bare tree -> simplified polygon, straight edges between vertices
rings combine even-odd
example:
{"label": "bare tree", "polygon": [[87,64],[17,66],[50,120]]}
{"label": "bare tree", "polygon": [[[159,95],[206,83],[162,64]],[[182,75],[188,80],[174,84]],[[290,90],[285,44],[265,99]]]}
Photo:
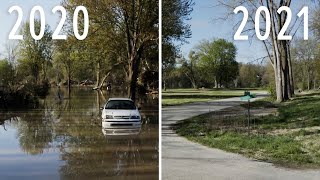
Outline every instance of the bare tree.
{"label": "bare tree", "polygon": [[8,61],[9,62],[14,66],[16,65],[17,61],[17,43],[18,42],[14,41],[10,40],[12,41],[7,41],[7,43],[5,45],[6,57],[5,57]]}
{"label": "bare tree", "polygon": [[307,88],[309,91],[311,88],[311,83],[312,81],[315,89],[317,79],[316,74],[316,63],[318,52],[317,47],[317,43],[315,40],[311,40],[305,41],[301,39],[299,39],[294,45],[293,49],[294,59],[293,57],[294,62],[298,65],[295,65],[299,67],[295,68],[296,72],[300,71],[299,73],[301,77],[300,77],[303,82],[306,82]]}
{"label": "bare tree", "polygon": [[182,65],[181,68],[183,72],[190,81],[192,85],[193,88],[196,89],[198,88],[197,76],[196,75],[197,67],[198,55],[192,50],[191,50],[188,56],[189,58],[189,60],[187,60],[183,58],[180,60]]}
{"label": "bare tree", "polygon": [[[280,31],[284,26],[287,19],[287,14],[284,12],[278,13],[277,11],[280,7],[284,6],[291,7],[291,0],[239,0],[226,0],[222,1],[219,1],[219,5],[231,10],[226,17],[227,18],[234,16],[232,11],[238,6],[244,6],[248,9],[249,15],[248,19],[247,28],[242,32],[251,33],[251,37],[253,37],[255,32],[255,13],[259,6],[266,6],[270,13],[271,27],[271,32],[268,39],[261,41],[263,44],[273,67],[276,86],[277,101],[280,102],[290,99],[294,94],[294,89],[292,69],[291,54],[290,45],[292,41],[286,40],[279,40],[278,35]],[[303,19],[299,20],[297,16],[291,26],[286,30],[285,35],[290,34],[294,36],[299,28],[301,23]],[[261,28],[266,22],[266,15],[263,13],[261,13],[262,20],[260,27],[260,32],[266,32],[266,29]],[[239,21],[236,26],[240,23]]]}

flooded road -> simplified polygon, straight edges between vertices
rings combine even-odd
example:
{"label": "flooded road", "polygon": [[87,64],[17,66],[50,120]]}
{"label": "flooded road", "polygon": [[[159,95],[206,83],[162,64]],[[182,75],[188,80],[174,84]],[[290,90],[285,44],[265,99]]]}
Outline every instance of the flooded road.
{"label": "flooded road", "polygon": [[[139,133],[135,133],[124,135],[116,135],[117,132],[113,132],[114,135],[108,135],[101,125],[100,110],[108,98],[124,96],[120,94],[94,91],[89,88],[73,88],[70,97],[65,89],[60,89],[54,88],[50,90],[50,95],[44,100],[40,101],[40,108],[31,110],[13,110],[0,113],[0,179],[94,179],[158,179],[158,162],[159,158],[158,153],[158,99],[154,99],[145,95],[143,99],[139,99],[137,105],[141,108],[140,112],[142,117],[143,124]],[[113,92],[119,92],[114,89]]]}

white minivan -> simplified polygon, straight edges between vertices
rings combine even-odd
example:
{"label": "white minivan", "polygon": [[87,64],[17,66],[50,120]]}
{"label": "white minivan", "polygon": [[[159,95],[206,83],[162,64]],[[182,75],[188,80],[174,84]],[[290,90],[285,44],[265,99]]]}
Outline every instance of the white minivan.
{"label": "white minivan", "polygon": [[141,126],[141,116],[139,112],[139,110],[132,100],[127,98],[110,98],[107,102],[102,111],[102,128],[115,129],[125,129],[140,128]]}

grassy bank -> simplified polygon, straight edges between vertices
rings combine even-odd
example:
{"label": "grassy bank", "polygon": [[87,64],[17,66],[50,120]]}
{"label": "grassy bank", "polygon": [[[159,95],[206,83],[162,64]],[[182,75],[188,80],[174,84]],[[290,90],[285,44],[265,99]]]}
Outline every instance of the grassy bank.
{"label": "grassy bank", "polygon": [[245,90],[248,90],[254,93],[256,93],[260,91],[256,89],[168,89],[167,91],[163,91],[162,94],[162,105],[164,106],[177,105],[196,102],[205,102],[211,100],[222,99],[226,98],[243,96]]}
{"label": "grassy bank", "polygon": [[[248,136],[247,118],[244,114],[245,110],[244,106],[224,110],[220,112],[214,112],[189,119],[177,124],[176,129],[177,133],[191,140],[210,147],[222,149],[230,152],[239,153],[252,158],[265,161],[272,162],[276,164],[288,167],[301,168],[320,168],[320,108],[320,94],[312,94],[298,97],[289,102],[281,104],[274,104],[268,101],[260,101],[252,103],[252,111],[258,113],[252,118],[250,132]],[[264,112],[274,108],[277,112],[272,115],[260,116],[258,112]],[[242,111],[242,115],[236,114]]]}

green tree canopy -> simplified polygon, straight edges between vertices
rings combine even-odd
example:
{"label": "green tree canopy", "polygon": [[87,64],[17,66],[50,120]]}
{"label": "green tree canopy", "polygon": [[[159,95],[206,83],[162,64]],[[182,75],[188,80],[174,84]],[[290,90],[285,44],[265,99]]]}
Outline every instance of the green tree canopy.
{"label": "green tree canopy", "polygon": [[[25,77],[29,76],[33,78],[37,83],[41,80],[47,80],[47,69],[50,64],[52,59],[53,49],[52,32],[49,25],[46,24],[43,38],[40,40],[36,40],[31,36],[30,31],[30,24],[26,22],[22,28],[21,33],[24,37],[24,40],[20,42],[18,46],[19,52],[19,59],[18,57],[20,74]],[[35,33],[39,35],[41,24],[39,20],[35,20]]]}
{"label": "green tree canopy", "polygon": [[185,22],[191,19],[190,15],[193,10],[194,2],[191,0],[166,0],[162,2],[162,42],[162,68],[163,72],[164,90],[166,87],[166,82],[172,72],[169,71],[173,70],[176,62],[176,59],[179,55],[179,49],[182,43],[187,43],[186,39],[191,37],[191,26]]}
{"label": "green tree canopy", "polygon": [[0,60],[0,86],[5,86],[5,87],[9,86],[13,83],[14,77],[14,70],[12,65],[6,60]]}
{"label": "green tree canopy", "polygon": [[236,57],[237,50],[234,44],[223,39],[216,39],[218,40],[211,41],[205,40],[200,43],[195,49],[195,53],[199,56],[199,65],[208,79],[208,81],[215,82],[215,87],[228,86],[228,82],[229,83],[237,77],[239,73],[238,64],[235,59]]}
{"label": "green tree canopy", "polygon": [[[136,0],[132,1],[120,0],[104,0],[100,1],[82,0],[68,0],[64,3],[67,8],[70,16],[76,6],[81,4],[87,8],[90,15],[90,27],[89,34],[83,45],[81,42],[80,44],[92,52],[86,51],[87,55],[86,58],[92,60],[96,66],[97,70],[97,81],[99,82],[100,73],[108,75],[110,74],[111,69],[121,69],[125,75],[128,89],[128,96],[134,100],[136,95],[136,88],[139,76],[142,70],[142,67],[148,64],[158,64],[158,59],[153,57],[154,51],[158,49],[158,30],[159,26],[158,5],[158,0]],[[119,68],[115,68],[114,65],[120,65]],[[152,58],[148,55],[152,54]],[[69,19],[73,18],[71,15]],[[144,61],[150,61],[147,63]]]}

